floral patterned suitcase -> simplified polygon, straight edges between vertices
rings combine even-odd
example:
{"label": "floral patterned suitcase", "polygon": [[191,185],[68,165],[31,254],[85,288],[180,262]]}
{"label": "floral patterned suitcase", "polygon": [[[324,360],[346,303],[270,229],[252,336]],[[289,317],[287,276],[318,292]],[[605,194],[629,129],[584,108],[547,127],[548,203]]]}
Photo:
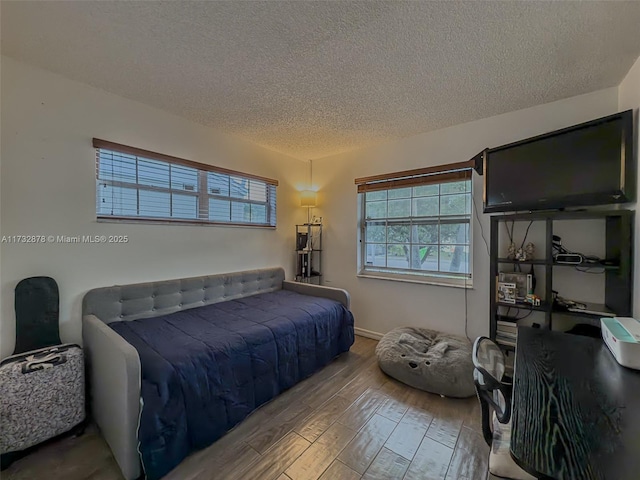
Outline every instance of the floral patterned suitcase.
{"label": "floral patterned suitcase", "polygon": [[0,362],[0,454],[20,451],[68,431],[83,421],[85,417],[84,359],[82,348],[73,344],[65,344],[31,351],[9,357]]}

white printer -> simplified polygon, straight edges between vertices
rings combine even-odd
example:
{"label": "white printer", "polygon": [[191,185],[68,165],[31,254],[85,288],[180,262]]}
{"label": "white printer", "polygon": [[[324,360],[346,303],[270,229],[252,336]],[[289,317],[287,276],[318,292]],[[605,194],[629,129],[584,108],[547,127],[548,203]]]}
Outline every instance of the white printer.
{"label": "white printer", "polygon": [[610,318],[601,318],[601,329],[603,338],[605,343],[619,364],[629,368],[640,370],[640,321],[630,317],[614,317]]}

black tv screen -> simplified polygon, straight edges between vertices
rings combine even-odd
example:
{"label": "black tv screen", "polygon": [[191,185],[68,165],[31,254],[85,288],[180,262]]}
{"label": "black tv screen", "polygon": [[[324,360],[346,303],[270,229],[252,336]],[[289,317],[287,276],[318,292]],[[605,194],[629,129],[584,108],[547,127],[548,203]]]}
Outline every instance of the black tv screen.
{"label": "black tv screen", "polygon": [[484,159],[484,213],[527,210],[558,209],[567,207],[600,205],[629,202],[635,200],[635,179],[636,163],[632,150],[632,110],[624,112],[486,151]]}

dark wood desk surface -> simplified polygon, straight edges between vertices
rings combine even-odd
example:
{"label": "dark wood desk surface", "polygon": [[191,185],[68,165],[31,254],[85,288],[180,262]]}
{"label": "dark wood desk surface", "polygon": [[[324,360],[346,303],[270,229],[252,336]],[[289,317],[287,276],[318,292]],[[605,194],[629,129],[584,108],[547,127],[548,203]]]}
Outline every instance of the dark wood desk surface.
{"label": "dark wood desk surface", "polygon": [[593,479],[640,480],[640,372],[623,367],[618,364],[602,340],[520,326],[518,333],[514,379],[511,449],[512,457],[521,467],[539,478],[589,480]]}

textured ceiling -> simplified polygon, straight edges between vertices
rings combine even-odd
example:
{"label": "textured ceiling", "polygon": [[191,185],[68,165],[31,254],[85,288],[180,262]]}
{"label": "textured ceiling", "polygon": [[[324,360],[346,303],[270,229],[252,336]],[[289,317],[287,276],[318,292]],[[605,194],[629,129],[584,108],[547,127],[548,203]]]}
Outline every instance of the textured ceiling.
{"label": "textured ceiling", "polygon": [[618,85],[640,52],[640,2],[470,2],[456,1],[434,2],[296,2],[280,1],[246,2],[71,2],[1,1],[1,53],[103,89],[160,108],[299,158],[314,158]]}

